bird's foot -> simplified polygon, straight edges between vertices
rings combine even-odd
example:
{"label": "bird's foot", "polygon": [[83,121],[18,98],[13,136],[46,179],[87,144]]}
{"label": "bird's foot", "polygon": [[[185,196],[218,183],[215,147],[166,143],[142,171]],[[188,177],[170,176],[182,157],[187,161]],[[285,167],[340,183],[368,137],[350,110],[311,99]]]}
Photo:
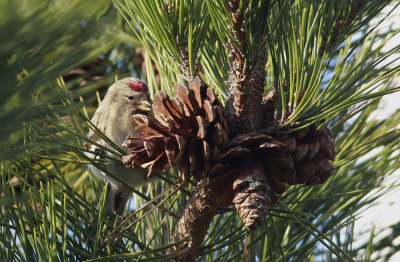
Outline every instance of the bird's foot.
{"label": "bird's foot", "polygon": [[99,159],[104,160],[105,158],[104,156],[106,152],[105,151],[105,150],[99,148],[95,148],[94,153],[94,159],[96,159],[99,155]]}

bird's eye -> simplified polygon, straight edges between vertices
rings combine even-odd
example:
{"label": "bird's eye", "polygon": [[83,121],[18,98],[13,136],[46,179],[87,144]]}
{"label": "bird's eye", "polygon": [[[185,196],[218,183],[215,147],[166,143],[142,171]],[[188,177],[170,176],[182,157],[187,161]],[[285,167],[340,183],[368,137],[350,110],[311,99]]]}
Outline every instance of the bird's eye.
{"label": "bird's eye", "polygon": [[129,101],[130,100],[133,100],[135,98],[132,96],[128,96]]}

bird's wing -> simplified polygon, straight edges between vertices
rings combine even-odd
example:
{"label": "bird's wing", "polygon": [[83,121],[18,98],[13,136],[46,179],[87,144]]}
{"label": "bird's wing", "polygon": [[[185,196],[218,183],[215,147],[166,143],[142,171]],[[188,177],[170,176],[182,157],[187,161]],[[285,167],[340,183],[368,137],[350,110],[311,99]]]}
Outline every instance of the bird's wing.
{"label": "bird's wing", "polygon": [[[106,120],[105,114],[108,114],[108,112],[103,110],[103,107],[100,105],[98,109],[96,111],[94,115],[91,120],[92,124],[98,128],[98,129],[104,133],[105,133],[107,128],[106,121],[100,121],[105,118]],[[84,147],[88,148],[92,147],[90,142],[91,141],[97,143],[101,141],[101,137],[97,134],[95,130],[91,129],[90,129],[87,135],[87,137],[90,141],[89,141],[85,142]]]}

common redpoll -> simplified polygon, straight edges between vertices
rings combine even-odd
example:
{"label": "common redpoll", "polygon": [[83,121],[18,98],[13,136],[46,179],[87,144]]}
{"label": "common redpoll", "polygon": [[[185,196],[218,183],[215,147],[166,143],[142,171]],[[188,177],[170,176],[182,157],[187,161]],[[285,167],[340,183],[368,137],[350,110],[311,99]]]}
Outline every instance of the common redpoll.
{"label": "common redpoll", "polygon": [[[140,134],[135,130],[136,124],[132,116],[136,114],[147,114],[151,108],[147,85],[141,80],[134,78],[124,78],[111,85],[91,120],[94,125],[119,147],[128,136],[137,136]],[[126,203],[130,196],[130,191],[124,184],[134,187],[141,185],[146,179],[146,170],[141,168],[134,169],[134,170],[126,168],[120,161],[110,160],[107,156],[116,158],[115,155],[102,149],[91,143],[85,143],[85,147],[91,151],[84,153],[91,158],[99,158],[105,162],[104,168],[120,181],[110,176],[93,165],[89,165],[89,170],[97,177],[109,182],[109,186],[107,191],[105,207],[105,215],[113,219],[122,214]],[[95,132],[91,130],[87,136],[89,140],[111,149],[111,146],[105,141]]]}

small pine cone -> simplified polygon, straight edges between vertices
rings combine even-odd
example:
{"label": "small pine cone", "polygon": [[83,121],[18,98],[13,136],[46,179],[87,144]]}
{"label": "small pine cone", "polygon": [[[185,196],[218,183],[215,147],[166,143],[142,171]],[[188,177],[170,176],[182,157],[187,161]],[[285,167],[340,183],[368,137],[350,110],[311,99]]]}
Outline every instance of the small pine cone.
{"label": "small pine cone", "polygon": [[244,162],[233,184],[234,197],[232,201],[234,204],[245,226],[250,229],[255,229],[263,223],[268,212],[271,201],[271,189],[265,176],[265,171],[262,165],[258,162],[253,162],[250,164]]}
{"label": "small pine cone", "polygon": [[[296,172],[295,180],[289,181],[290,184],[300,184],[313,185],[325,182],[333,173],[333,167],[330,163],[331,160],[334,160],[336,153],[334,148],[333,135],[329,128],[324,128],[318,129],[319,123],[317,123],[288,135],[280,136],[277,139],[285,145],[286,149],[286,153],[290,155],[295,163],[294,165]],[[275,111],[276,89],[272,88],[264,95],[262,100],[264,111],[265,123],[268,128],[264,129],[272,133],[275,129],[270,127],[280,122],[276,118]],[[298,97],[298,101],[301,101],[305,94],[304,90],[300,90]],[[285,110],[290,113],[293,109],[291,105]]]}
{"label": "small pine cone", "polygon": [[294,137],[296,141],[296,145],[291,147],[291,154],[295,162],[296,174],[296,178],[290,183],[295,184],[302,184],[311,185],[320,184],[326,181],[333,173],[333,167],[329,162],[334,159],[336,154],[332,134],[328,128],[315,129],[319,126],[315,125],[314,127],[306,128],[295,133],[289,138],[284,138],[287,140],[281,141],[287,144],[291,143],[294,144],[293,139]]}
{"label": "small pine cone", "polygon": [[189,84],[189,88],[181,84],[175,84],[175,96],[171,99],[163,90],[157,93],[152,106],[153,119],[143,115],[135,115],[134,118],[142,135],[138,137],[128,137],[124,144],[129,150],[128,155],[122,158],[123,162],[127,167],[138,166],[149,169],[148,176],[162,171],[166,171],[176,164],[181,172],[183,180],[187,180],[192,176],[198,181],[208,172],[213,161],[228,141],[229,132],[222,105],[211,88],[208,87],[197,78]]}

